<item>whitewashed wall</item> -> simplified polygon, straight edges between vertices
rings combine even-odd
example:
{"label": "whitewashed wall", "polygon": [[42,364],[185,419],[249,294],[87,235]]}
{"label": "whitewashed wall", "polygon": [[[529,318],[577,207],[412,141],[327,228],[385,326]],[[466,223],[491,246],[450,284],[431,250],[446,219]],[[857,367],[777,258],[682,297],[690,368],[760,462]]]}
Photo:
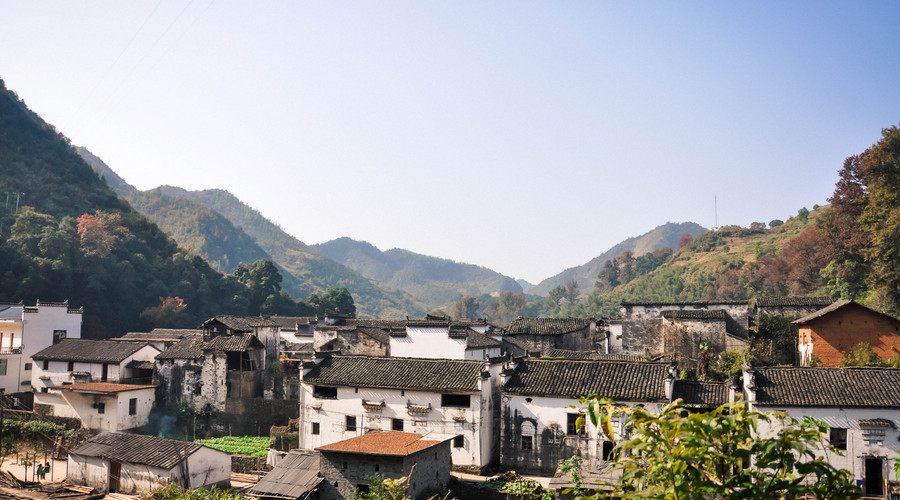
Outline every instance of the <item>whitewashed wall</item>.
{"label": "whitewashed wall", "polygon": [[[90,373],[91,381],[97,382],[101,381],[104,363],[82,362],[76,360],[73,364],[73,370],[68,370],[68,361],[48,361],[48,368],[43,370],[43,361],[36,361],[31,372],[31,385],[38,391],[47,388],[75,382],[72,372]],[[142,361],[153,361],[160,351],[148,344],[137,351],[118,364],[107,363],[107,382],[116,382],[121,378],[129,378],[132,374],[130,369],[126,368],[127,364],[133,360]]]}
{"label": "whitewashed wall", "polygon": [[390,352],[393,357],[452,359],[472,359],[466,357],[466,338],[449,338],[449,326],[431,327],[417,327],[407,326],[406,330],[407,334],[405,337],[391,336],[390,343]]}
{"label": "whitewashed wall", "polygon": [[28,370],[27,364],[33,364],[31,355],[53,344],[53,330],[66,330],[66,338],[81,338],[82,313],[78,312],[69,312],[68,306],[47,304],[28,308],[29,312],[25,312],[25,306],[14,305],[0,312],[0,335],[3,339],[2,348],[8,348],[11,340],[13,347],[22,347],[22,354],[0,354],[0,357],[7,359],[7,370],[5,375],[0,375],[0,388],[7,392],[29,391],[32,379],[32,370]]}

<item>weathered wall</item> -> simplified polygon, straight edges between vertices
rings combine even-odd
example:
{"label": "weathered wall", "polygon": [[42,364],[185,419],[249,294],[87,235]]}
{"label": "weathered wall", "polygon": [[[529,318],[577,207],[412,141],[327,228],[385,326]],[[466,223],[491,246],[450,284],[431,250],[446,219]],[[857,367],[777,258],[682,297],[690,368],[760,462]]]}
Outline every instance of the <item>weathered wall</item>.
{"label": "weathered wall", "polygon": [[216,413],[214,423],[222,427],[223,431],[235,435],[267,435],[272,425],[286,425],[289,419],[297,419],[299,414],[299,406],[297,401],[287,400],[271,400],[259,398],[251,399],[229,399],[229,405],[233,411]]}
{"label": "weathered wall", "polygon": [[202,447],[188,457],[186,475],[189,488],[197,488],[215,486],[224,488],[230,486],[231,464],[231,459],[230,454],[206,447]]}
{"label": "weathered wall", "polygon": [[663,353],[672,356],[680,369],[696,369],[701,342],[707,342],[709,352],[714,355],[725,351],[727,347],[725,331],[725,320],[709,320],[667,319],[663,318],[660,324],[660,332],[663,339]]}
{"label": "weathered wall", "polygon": [[[664,311],[678,310],[689,311],[724,311],[726,315],[725,324],[725,331],[741,338],[749,338],[749,308],[747,302],[701,303],[692,303],[628,304],[622,308],[621,352],[626,354],[647,355],[671,354],[666,349],[663,329],[666,320],[661,316]],[[722,348],[724,351],[725,341],[723,336],[722,341]]]}
{"label": "weathered wall", "polygon": [[594,345],[594,336],[592,328],[588,327],[580,330],[563,334],[552,335],[548,334],[543,335],[537,334],[518,334],[512,335],[517,340],[526,345],[530,353],[535,353],[539,352],[543,354],[552,349],[579,350],[592,350]]}

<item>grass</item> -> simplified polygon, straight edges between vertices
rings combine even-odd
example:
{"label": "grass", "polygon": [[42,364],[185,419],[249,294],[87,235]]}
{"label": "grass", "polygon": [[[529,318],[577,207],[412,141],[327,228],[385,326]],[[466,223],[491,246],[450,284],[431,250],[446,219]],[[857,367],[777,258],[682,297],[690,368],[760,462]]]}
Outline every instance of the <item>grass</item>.
{"label": "grass", "polygon": [[205,439],[199,439],[194,441],[209,447],[232,454],[255,456],[265,456],[270,442],[270,438],[266,436],[261,437],[253,436],[226,436],[224,437]]}

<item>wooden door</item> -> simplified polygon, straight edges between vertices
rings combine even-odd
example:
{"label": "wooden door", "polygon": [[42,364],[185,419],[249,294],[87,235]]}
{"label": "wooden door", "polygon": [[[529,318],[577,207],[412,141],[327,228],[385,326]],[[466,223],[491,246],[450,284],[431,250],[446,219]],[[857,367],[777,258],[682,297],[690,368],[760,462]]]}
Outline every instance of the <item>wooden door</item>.
{"label": "wooden door", "polygon": [[119,488],[119,484],[121,472],[121,463],[114,461],[110,461],[109,472],[109,479],[108,492],[110,493],[117,492]]}

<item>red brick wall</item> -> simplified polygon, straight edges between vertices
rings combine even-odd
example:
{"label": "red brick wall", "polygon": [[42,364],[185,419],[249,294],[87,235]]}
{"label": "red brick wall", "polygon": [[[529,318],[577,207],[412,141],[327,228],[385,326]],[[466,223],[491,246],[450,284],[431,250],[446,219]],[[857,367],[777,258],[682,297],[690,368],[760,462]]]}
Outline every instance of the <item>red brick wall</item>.
{"label": "red brick wall", "polygon": [[887,360],[895,354],[892,347],[900,351],[900,321],[882,315],[859,306],[850,305],[805,324],[798,329],[801,342],[808,337],[813,340],[813,353],[821,362],[820,366],[841,366],[841,357],[860,342],[867,342],[881,358]]}

